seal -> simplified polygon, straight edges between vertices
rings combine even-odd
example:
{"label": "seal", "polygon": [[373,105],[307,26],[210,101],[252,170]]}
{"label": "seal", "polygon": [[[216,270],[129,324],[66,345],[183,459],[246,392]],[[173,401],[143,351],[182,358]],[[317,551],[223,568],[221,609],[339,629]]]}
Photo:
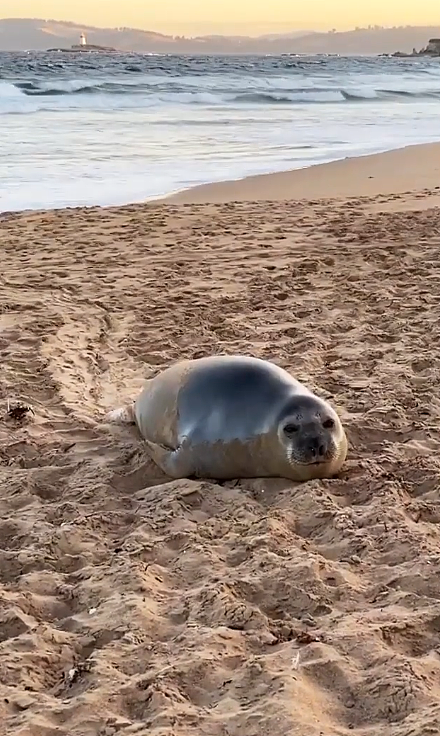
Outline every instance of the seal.
{"label": "seal", "polygon": [[278,477],[299,481],[330,477],[339,471],[346,458],[347,450],[346,434],[335,410],[280,367],[268,361],[252,357],[220,355],[181,361],[172,365],[146,382],[144,389],[132,404],[112,411],[106,417],[107,422],[136,424],[152,459],[165,474],[173,478],[208,478],[222,480],[237,478]]}

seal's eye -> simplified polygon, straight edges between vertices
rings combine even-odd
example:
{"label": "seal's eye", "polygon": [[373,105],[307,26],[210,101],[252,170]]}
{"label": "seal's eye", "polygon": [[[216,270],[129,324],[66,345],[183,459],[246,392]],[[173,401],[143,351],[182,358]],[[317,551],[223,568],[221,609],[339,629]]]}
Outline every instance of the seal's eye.
{"label": "seal's eye", "polygon": [[335,425],[335,423],[333,419],[331,418],[327,418],[323,423],[323,427],[327,429],[330,429],[334,427]]}
{"label": "seal's eye", "polygon": [[284,426],[284,432],[288,435],[294,434],[295,433],[299,430],[299,426],[295,424],[291,423],[288,424]]}

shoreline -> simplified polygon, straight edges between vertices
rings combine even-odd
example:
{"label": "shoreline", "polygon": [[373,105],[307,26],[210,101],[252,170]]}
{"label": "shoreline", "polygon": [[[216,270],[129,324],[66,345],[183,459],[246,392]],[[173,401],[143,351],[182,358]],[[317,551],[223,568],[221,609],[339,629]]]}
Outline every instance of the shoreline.
{"label": "shoreline", "polygon": [[[420,143],[371,154],[363,154],[297,168],[202,184],[172,191],[168,194],[136,199],[120,203],[102,204],[97,203],[0,210],[0,218],[12,214],[89,209],[107,210],[120,208],[165,205],[216,204],[231,202],[296,201],[337,200],[367,197],[406,195],[406,205],[412,205],[417,209],[434,206],[440,205],[440,142]],[[423,195],[430,195],[428,205],[420,203]]]}
{"label": "shoreline", "polygon": [[438,189],[440,202],[440,142],[410,145],[378,153],[361,155],[295,169],[200,185],[148,201],[156,203],[181,204],[210,204],[237,201],[245,202],[262,201],[335,199],[383,195],[420,193],[420,191]]}

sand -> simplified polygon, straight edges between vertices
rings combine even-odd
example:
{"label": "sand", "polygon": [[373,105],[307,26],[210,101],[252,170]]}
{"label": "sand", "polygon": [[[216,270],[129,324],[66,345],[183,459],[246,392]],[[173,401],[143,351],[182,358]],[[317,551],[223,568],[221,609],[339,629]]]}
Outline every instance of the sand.
{"label": "sand", "polygon": [[224,203],[233,200],[242,202],[296,200],[315,200],[325,198],[344,198],[366,196],[391,195],[404,193],[408,195],[404,206],[405,210],[429,192],[434,199],[424,206],[440,206],[440,143],[413,146],[378,154],[341,160],[327,164],[316,165],[303,169],[249,177],[239,180],[204,185],[177,193],[163,201],[179,204],[188,203]]}
{"label": "sand", "polygon": [[[411,210],[413,195],[389,195],[341,200],[246,202],[182,206],[158,204],[3,215],[0,219],[2,266],[0,277],[0,403],[0,735],[15,736],[429,736],[440,733],[440,508],[439,503],[440,211],[428,207],[436,193],[419,195],[420,210]],[[180,357],[202,356],[214,352],[244,352],[277,361],[339,408],[350,440],[349,458],[339,478],[296,485],[283,480],[170,481],[150,462],[134,429],[100,424],[105,411],[133,398],[145,379]],[[31,403],[35,413],[17,421],[4,415],[8,398]]]}

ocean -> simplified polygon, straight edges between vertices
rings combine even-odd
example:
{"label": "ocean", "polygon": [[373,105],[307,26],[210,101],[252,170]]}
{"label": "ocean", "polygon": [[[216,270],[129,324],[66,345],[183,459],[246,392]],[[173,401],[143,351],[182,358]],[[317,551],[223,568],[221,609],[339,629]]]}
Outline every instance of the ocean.
{"label": "ocean", "polygon": [[270,56],[262,57],[188,57],[123,54],[0,53],[0,211],[86,205],[109,205],[143,201],[204,183],[309,166],[315,164],[440,139],[440,59],[421,59]]}

